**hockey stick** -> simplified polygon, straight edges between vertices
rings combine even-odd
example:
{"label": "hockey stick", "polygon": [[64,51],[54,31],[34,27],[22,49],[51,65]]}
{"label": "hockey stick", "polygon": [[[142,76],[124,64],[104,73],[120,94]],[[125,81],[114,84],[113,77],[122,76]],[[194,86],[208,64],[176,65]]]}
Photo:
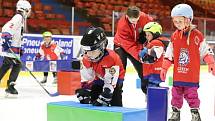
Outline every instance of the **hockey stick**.
{"label": "hockey stick", "polygon": [[[42,85],[34,75],[29,68],[25,66],[19,58],[13,51],[9,46],[9,51],[10,49],[11,53],[15,58],[16,59],[20,62],[23,67],[24,65],[24,67],[30,74],[40,86],[41,88],[42,86],[42,88],[50,97],[54,97],[59,95],[59,93],[57,92],[52,94]],[[16,64],[15,60],[14,63]]]}

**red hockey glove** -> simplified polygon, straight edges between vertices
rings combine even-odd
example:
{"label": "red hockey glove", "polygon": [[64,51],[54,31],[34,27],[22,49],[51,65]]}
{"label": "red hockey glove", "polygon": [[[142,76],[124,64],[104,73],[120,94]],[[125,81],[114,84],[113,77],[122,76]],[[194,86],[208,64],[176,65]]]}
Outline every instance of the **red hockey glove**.
{"label": "red hockey glove", "polygon": [[167,72],[167,70],[162,68],[160,73],[160,77],[162,81],[165,81]]}
{"label": "red hockey glove", "polygon": [[171,65],[172,63],[170,60],[166,59],[164,59],[162,65],[162,70],[161,68],[160,76],[161,80],[165,81],[166,77],[167,71]]}
{"label": "red hockey glove", "polygon": [[215,61],[213,57],[213,55],[206,55],[203,60],[208,64],[208,70],[209,74],[211,71],[212,73],[215,77]]}

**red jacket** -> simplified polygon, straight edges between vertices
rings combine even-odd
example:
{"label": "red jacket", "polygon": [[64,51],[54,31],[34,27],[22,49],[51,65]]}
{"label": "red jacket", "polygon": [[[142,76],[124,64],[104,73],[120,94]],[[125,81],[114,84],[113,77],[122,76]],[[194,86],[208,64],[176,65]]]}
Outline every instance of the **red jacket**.
{"label": "red jacket", "polygon": [[173,46],[174,52],[173,50],[174,60],[174,71],[173,75],[174,81],[174,85],[187,86],[198,86],[199,81],[200,67],[200,45],[204,40],[203,34],[198,30],[197,29],[193,29],[191,32],[189,39],[189,46],[187,43],[187,35],[178,30],[177,30],[172,34],[171,39]]}
{"label": "red jacket", "polygon": [[[122,63],[118,55],[112,50],[107,49],[107,52],[105,56],[98,62],[92,62],[90,61],[84,56],[82,61],[84,66],[87,68],[91,68],[92,67],[96,74],[96,78],[93,80],[96,80],[100,78],[99,76],[101,76],[103,79],[105,74],[106,74],[105,70],[106,68],[110,68],[114,66],[119,66],[119,72],[116,72],[120,74],[119,75],[118,79],[124,80],[125,72],[124,68],[123,67]],[[80,74],[86,74],[87,72],[83,73]]]}
{"label": "red jacket", "polygon": [[152,17],[151,17],[146,14],[142,12],[140,14],[140,17],[136,25],[136,27],[134,27],[134,25],[129,22],[126,16],[127,15],[122,16],[118,22],[117,30],[116,34],[114,38],[114,44],[119,46],[121,47],[127,52],[131,55],[137,60],[140,60],[138,55],[140,51],[143,47],[144,46],[137,41],[139,38],[139,32],[142,28],[143,30],[144,25],[153,20]]}
{"label": "red jacket", "polygon": [[42,56],[47,60],[56,60],[60,59],[60,54],[63,53],[64,50],[55,43],[54,42],[50,42],[52,43],[47,47],[46,46],[44,43],[45,42],[43,42],[40,47],[39,52],[41,56]]}

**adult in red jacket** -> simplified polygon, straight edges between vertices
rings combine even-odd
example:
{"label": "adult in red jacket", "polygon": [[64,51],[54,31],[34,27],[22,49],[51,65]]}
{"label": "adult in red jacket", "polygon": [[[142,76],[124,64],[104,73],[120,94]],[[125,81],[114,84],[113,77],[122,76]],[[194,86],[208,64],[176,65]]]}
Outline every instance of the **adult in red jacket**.
{"label": "adult in red jacket", "polygon": [[142,12],[141,12],[139,8],[135,6],[132,6],[128,8],[126,12],[126,15],[122,16],[118,22],[117,30],[116,34],[114,38],[114,48],[115,52],[119,55],[122,61],[124,69],[126,69],[127,63],[127,59],[129,59],[133,65],[138,74],[140,79],[142,80],[141,83],[141,87],[143,92],[145,93],[147,92],[146,87],[148,82],[143,80],[143,74],[142,64],[140,63],[140,59],[138,55],[142,48],[143,48],[143,44],[146,39],[144,38],[140,38],[140,34],[143,29],[144,25],[149,22],[152,21],[152,17],[151,17],[146,14]]}

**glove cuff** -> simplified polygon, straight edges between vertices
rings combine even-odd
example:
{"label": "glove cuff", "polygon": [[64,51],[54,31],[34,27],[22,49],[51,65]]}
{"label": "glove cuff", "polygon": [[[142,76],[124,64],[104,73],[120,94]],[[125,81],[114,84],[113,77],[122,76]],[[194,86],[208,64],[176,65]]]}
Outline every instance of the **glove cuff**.
{"label": "glove cuff", "polygon": [[209,55],[209,54],[205,56],[203,60],[208,64],[212,64],[215,63],[215,59],[214,61],[213,55]]}
{"label": "glove cuff", "polygon": [[162,69],[168,70],[172,63],[170,60],[166,59],[164,59],[162,65]]}

